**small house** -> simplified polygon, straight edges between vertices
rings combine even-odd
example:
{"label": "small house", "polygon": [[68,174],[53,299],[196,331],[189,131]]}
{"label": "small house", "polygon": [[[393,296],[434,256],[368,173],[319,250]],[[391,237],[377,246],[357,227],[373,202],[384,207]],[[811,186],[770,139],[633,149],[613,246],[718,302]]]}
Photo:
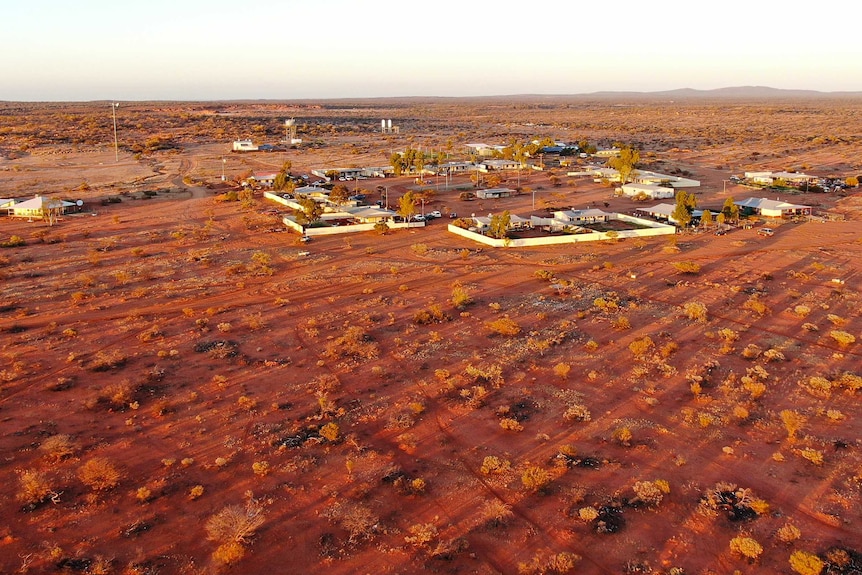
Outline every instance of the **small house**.
{"label": "small house", "polygon": [[777,200],[772,200],[765,198],[749,198],[739,201],[733,203],[741,208],[748,209],[757,214],[766,217],[781,218],[805,215],[811,215],[813,209],[809,206],[793,204]]}
{"label": "small house", "polygon": [[621,189],[624,196],[639,199],[660,199],[673,198],[675,195],[675,189],[655,184],[630,183],[623,185]]}
{"label": "small house", "polygon": [[237,140],[233,142],[232,150],[235,152],[244,152],[257,151],[258,147],[254,144],[252,140],[246,140]]}
{"label": "small house", "polygon": [[496,199],[500,198],[509,197],[515,195],[515,191],[511,189],[505,188],[490,188],[492,189],[477,190],[476,197],[480,199]]}

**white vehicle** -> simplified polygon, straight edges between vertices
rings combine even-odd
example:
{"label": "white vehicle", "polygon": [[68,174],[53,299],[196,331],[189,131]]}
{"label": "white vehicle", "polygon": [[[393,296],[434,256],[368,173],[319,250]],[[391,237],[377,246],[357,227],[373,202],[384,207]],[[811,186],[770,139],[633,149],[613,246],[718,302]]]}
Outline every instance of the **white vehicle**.
{"label": "white vehicle", "polygon": [[442,214],[440,211],[436,210],[431,212],[428,215],[428,217],[437,218],[442,218]]}
{"label": "white vehicle", "polygon": [[426,219],[426,217],[420,214],[419,214],[412,216],[412,220],[418,222],[427,220]]}

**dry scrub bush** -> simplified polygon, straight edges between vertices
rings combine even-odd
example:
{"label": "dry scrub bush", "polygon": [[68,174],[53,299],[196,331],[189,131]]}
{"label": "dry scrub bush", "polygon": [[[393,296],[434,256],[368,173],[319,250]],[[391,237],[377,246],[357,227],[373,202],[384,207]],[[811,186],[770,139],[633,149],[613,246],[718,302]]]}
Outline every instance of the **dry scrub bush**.
{"label": "dry scrub bush", "polygon": [[521,477],[522,486],[529,491],[535,492],[543,488],[551,481],[552,477],[548,471],[538,466],[528,465],[524,470]]}
{"label": "dry scrub bush", "polygon": [[238,561],[244,557],[245,553],[245,549],[241,543],[234,541],[230,541],[219,545],[213,554],[213,558],[216,563],[224,565],[230,565]]}
{"label": "dry scrub bush", "polygon": [[232,542],[242,544],[247,542],[264,522],[265,518],[262,504],[251,498],[245,506],[237,505],[231,505],[223,508],[209,519],[206,524],[207,538],[212,541],[223,544]]}
{"label": "dry scrub bush", "polygon": [[512,511],[511,506],[498,499],[492,499],[484,503],[480,512],[480,516],[484,524],[490,527],[497,527],[505,525],[508,520],[514,515]]}
{"label": "dry scrub bush", "polygon": [[453,306],[457,309],[463,309],[472,302],[472,298],[466,288],[456,282],[453,288],[451,301]]}
{"label": "dry scrub bush", "polygon": [[839,386],[845,389],[849,392],[855,392],[862,388],[862,376],[857,375],[849,372],[846,372],[839,376],[835,382]]}
{"label": "dry scrub bush", "polygon": [[694,301],[683,304],[683,313],[688,319],[702,323],[707,322],[708,310],[706,305],[700,302]]}
{"label": "dry scrub bush", "polygon": [[653,340],[648,335],[634,340],[628,346],[632,354],[637,358],[643,358],[645,354],[649,352],[654,346]]}
{"label": "dry scrub bush", "polygon": [[553,369],[555,375],[561,379],[567,379],[568,376],[571,369],[571,366],[567,363],[562,363],[562,362],[555,365]]}
{"label": "dry scrub bush", "polygon": [[483,461],[480,471],[486,475],[497,475],[507,473],[511,470],[511,465],[509,461],[504,459],[501,459],[495,456],[486,456]]}
{"label": "dry scrub bush", "polygon": [[15,497],[23,503],[33,505],[40,503],[48,498],[53,492],[49,481],[45,474],[36,470],[18,471],[19,489]]}
{"label": "dry scrub bush", "polygon": [[795,451],[799,456],[807,460],[815,465],[819,466],[823,465],[824,461],[824,457],[822,452],[818,450],[808,447]]}
{"label": "dry scrub bush", "polygon": [[337,523],[348,532],[350,544],[365,539],[372,539],[378,527],[379,519],[368,507],[360,503],[348,502],[337,502],[323,511],[322,515],[329,520]]}
{"label": "dry scrub bush", "polygon": [[826,565],[817,555],[800,550],[792,551],[789,561],[792,570],[800,575],[820,575]]}
{"label": "dry scrub bush", "polygon": [[370,338],[360,326],[351,326],[346,329],[344,335],[329,342],[326,347],[325,356],[332,358],[375,359],[379,356],[379,348],[377,343]]}
{"label": "dry scrub bush", "polygon": [[521,326],[507,316],[485,323],[486,328],[493,332],[493,333],[505,336],[514,336],[521,332]]}
{"label": "dry scrub bush", "polygon": [[257,461],[252,464],[252,469],[254,474],[260,477],[264,477],[269,474],[271,468],[270,464],[266,461]]}
{"label": "dry scrub bush", "polygon": [[787,432],[789,441],[794,441],[798,432],[806,422],[807,418],[796,412],[791,410],[784,410],[780,412],[780,416]]}
{"label": "dry scrub bush", "polygon": [[330,442],[336,442],[339,438],[340,430],[338,424],[333,422],[330,422],[321,427],[319,432],[321,436],[325,439]]}
{"label": "dry scrub bush", "polygon": [[629,320],[626,316],[619,316],[612,321],[611,324],[614,329],[621,330],[627,330],[631,328],[631,324]]}
{"label": "dry scrub bush", "polygon": [[578,555],[573,553],[564,551],[544,558],[538,554],[531,559],[530,563],[519,562],[518,567],[518,573],[521,575],[544,575],[554,573],[562,574],[571,572],[582,558]]}
{"label": "dry scrub bush", "polygon": [[856,342],[856,337],[845,331],[839,330],[833,330],[829,332],[829,336],[841,346],[846,347]]}
{"label": "dry scrub bush", "polygon": [[201,485],[196,485],[189,489],[188,496],[188,500],[195,500],[199,498],[204,494],[205,488]]}
{"label": "dry scrub bush", "polygon": [[412,535],[405,536],[405,542],[409,543],[417,547],[427,547],[429,543],[437,537],[438,533],[437,528],[431,523],[413,524],[408,528],[408,532]]}
{"label": "dry scrub bush", "polygon": [[523,431],[523,427],[516,419],[512,418],[502,418],[499,422],[500,427],[505,430],[514,431]]}
{"label": "dry scrub bush", "polygon": [[599,345],[596,341],[592,340],[590,340],[586,342],[584,346],[587,351],[591,353],[596,351],[598,349]]}
{"label": "dry scrub bush", "polygon": [[413,322],[418,325],[426,325],[434,323],[440,323],[451,320],[451,317],[443,311],[442,307],[438,304],[432,304],[426,309],[418,311],[413,315]]}
{"label": "dry scrub bush", "polygon": [[811,310],[809,306],[803,305],[801,304],[794,307],[793,311],[796,316],[800,318],[806,317],[810,314]]}
{"label": "dry scrub bush", "polygon": [[628,427],[623,426],[615,429],[612,434],[612,438],[624,446],[630,446],[633,435],[631,431]]}
{"label": "dry scrub bush", "polygon": [[67,457],[74,455],[78,448],[77,444],[73,441],[69,435],[62,434],[58,434],[45,439],[39,447],[39,450],[43,452],[47,458],[55,462],[59,462]]}
{"label": "dry scrub bush", "polygon": [[503,385],[504,381],[502,374],[502,367],[499,365],[492,365],[485,367],[478,367],[468,364],[464,371],[464,375],[471,381],[478,384],[491,384],[495,389],[499,388]]}
{"label": "dry scrub bush", "polygon": [[127,359],[125,355],[119,350],[107,351],[101,350],[95,354],[89,365],[89,369],[96,372],[102,372],[107,371],[121,367],[124,365]]}
{"label": "dry scrub bush", "polygon": [[585,522],[591,522],[599,517],[599,512],[595,507],[591,506],[587,506],[579,509],[578,514],[579,519]]}
{"label": "dry scrub bush", "polygon": [[827,314],[827,320],[831,323],[837,327],[841,327],[847,323],[847,320],[835,314]]}
{"label": "dry scrub bush", "polygon": [[564,413],[563,416],[565,420],[570,422],[574,421],[583,422],[587,422],[591,420],[591,414],[589,410],[585,405],[575,404],[568,407]]}
{"label": "dry scrub bush", "polygon": [[744,536],[738,536],[730,540],[730,547],[731,551],[751,560],[756,560],[762,554],[763,550],[762,546],[753,538]]}
{"label": "dry scrub bush", "polygon": [[670,489],[666,480],[657,480],[655,481],[641,481],[634,484],[633,488],[638,500],[649,506],[656,506],[660,504],[665,494],[669,493]]}
{"label": "dry scrub bush", "polygon": [[759,318],[769,313],[769,309],[756,295],[752,295],[743,305],[743,309],[749,310],[755,313]]}
{"label": "dry scrub bush", "polygon": [[788,543],[797,540],[801,537],[801,531],[797,527],[790,523],[786,523],[776,531],[776,536],[781,542]]}
{"label": "dry scrub bush", "polygon": [[773,348],[770,348],[763,353],[764,358],[769,362],[782,361],[786,359],[783,353]]}
{"label": "dry scrub bush", "polygon": [[823,399],[827,399],[831,397],[832,387],[832,383],[824,377],[820,376],[812,376],[801,381],[800,384],[806,392],[815,397]]}
{"label": "dry scrub bush", "polygon": [[742,356],[747,359],[756,359],[761,355],[762,351],[760,347],[753,343],[746,346],[742,353]]}
{"label": "dry scrub bush", "polygon": [[110,460],[104,457],[94,457],[83,464],[78,471],[78,476],[83,483],[95,491],[107,491],[112,489],[118,485],[122,476],[121,472],[117,468]]}
{"label": "dry scrub bush", "polygon": [[702,267],[698,263],[690,261],[683,261],[681,262],[675,262],[673,265],[675,269],[679,272],[683,274],[695,275],[700,273]]}

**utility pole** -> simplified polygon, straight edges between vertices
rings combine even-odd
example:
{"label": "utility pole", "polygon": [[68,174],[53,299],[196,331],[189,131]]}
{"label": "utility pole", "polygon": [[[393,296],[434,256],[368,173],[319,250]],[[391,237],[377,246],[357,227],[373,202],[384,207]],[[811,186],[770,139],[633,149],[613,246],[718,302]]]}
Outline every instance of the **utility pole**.
{"label": "utility pole", "polygon": [[221,180],[222,182],[226,181],[225,170],[226,160],[223,156],[222,158],[222,173]]}
{"label": "utility pole", "polygon": [[112,101],[111,105],[113,121],[114,138],[115,148],[115,159],[117,163],[119,161],[118,150],[117,126],[116,113],[116,109],[120,104]]}

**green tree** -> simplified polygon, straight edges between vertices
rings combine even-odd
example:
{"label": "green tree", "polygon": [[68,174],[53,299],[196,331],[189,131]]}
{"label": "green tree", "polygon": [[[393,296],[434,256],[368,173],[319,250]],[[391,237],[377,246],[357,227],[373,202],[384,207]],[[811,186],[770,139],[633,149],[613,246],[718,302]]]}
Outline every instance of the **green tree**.
{"label": "green tree", "polygon": [[416,205],[417,199],[413,192],[406,192],[399,200],[399,206],[397,213],[406,220],[409,220],[416,212]]}
{"label": "green tree", "polygon": [[619,172],[621,183],[624,184],[628,182],[640,158],[638,150],[631,146],[625,146],[620,149],[619,155],[608,160],[608,165]]}
{"label": "green tree", "polygon": [[306,224],[310,224],[315,222],[319,219],[323,212],[323,206],[311,198],[304,198],[298,201],[303,210],[297,214],[300,223]]}
{"label": "green tree", "polygon": [[858,187],[859,183],[859,179],[854,176],[850,176],[845,179],[845,184],[849,187]]}
{"label": "green tree", "polygon": [[396,176],[401,176],[403,172],[404,168],[403,159],[402,154],[395,152],[390,157],[390,163]]}
{"label": "green tree", "polygon": [[283,191],[292,183],[290,177],[290,170],[293,164],[289,161],[284,161],[282,168],[276,176],[273,183],[273,189],[279,191]]}
{"label": "green tree", "polygon": [[701,219],[701,224],[704,228],[709,229],[713,223],[713,219],[711,211],[706,208],[703,212]]}
{"label": "green tree", "polygon": [[329,194],[329,200],[334,203],[338,205],[344,204],[349,199],[350,193],[347,187],[343,184],[336,184],[332,189]]}
{"label": "green tree", "polygon": [[697,201],[694,193],[688,193],[681,189],[676,196],[676,204],[671,216],[676,223],[681,227],[686,227],[691,223],[693,210],[697,207]]}
{"label": "green tree", "polygon": [[728,197],[723,204],[722,213],[725,217],[725,221],[732,222],[738,222],[739,218],[739,207],[734,202],[733,197]]}
{"label": "green tree", "polygon": [[489,235],[494,238],[499,239],[503,239],[507,237],[509,226],[510,226],[511,218],[510,212],[508,210],[500,214],[492,215],[489,225]]}

